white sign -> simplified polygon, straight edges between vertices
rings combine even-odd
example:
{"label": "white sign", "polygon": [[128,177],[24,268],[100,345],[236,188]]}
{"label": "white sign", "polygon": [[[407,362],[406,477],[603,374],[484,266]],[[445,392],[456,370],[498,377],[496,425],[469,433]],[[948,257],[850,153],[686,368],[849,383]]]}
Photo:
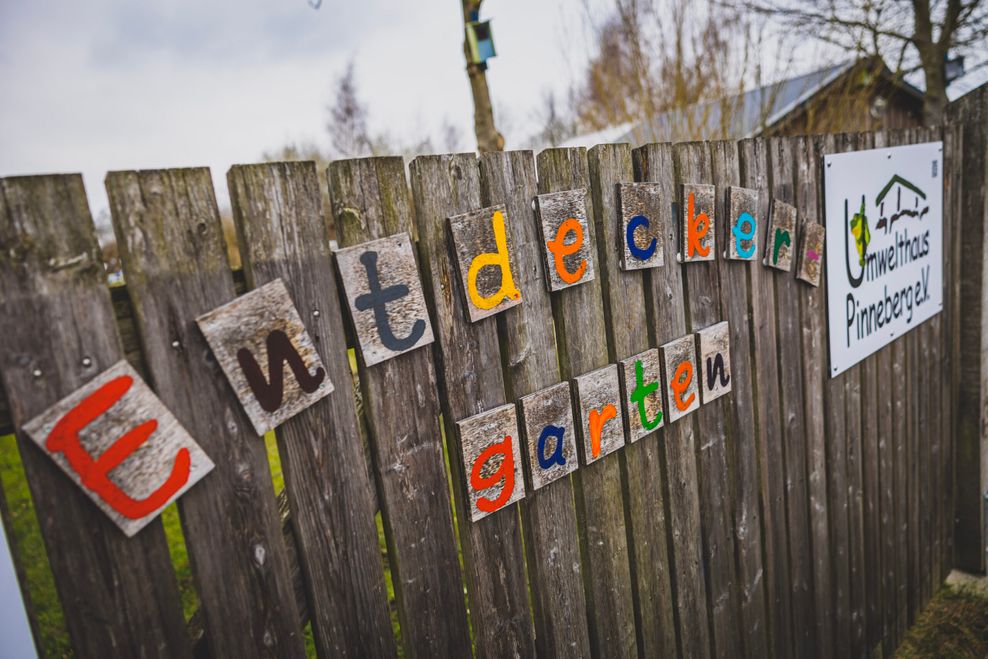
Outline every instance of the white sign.
{"label": "white sign", "polygon": [[942,222],[942,142],[929,143],[825,156],[826,266],[831,377],[836,376],[942,310],[943,271]]}

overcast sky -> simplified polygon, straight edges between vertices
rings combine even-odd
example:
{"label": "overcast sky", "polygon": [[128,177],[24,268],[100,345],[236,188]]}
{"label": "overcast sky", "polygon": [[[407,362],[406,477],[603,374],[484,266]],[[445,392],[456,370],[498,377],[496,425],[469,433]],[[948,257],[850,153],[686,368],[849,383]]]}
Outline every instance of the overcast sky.
{"label": "overcast sky", "polygon": [[[225,173],[232,163],[252,162],[290,141],[313,141],[327,147],[324,125],[332,84],[353,57],[360,93],[370,108],[372,129],[411,143],[427,132],[437,137],[444,120],[460,128],[464,148],[473,149],[472,104],[463,61],[459,1],[325,0],[317,11],[304,0],[47,0],[37,2],[0,0],[0,86],[5,92],[0,107],[0,176],[82,171],[95,215],[107,205],[102,181],[108,170],[208,165],[217,184],[220,204],[226,206]],[[491,18],[499,56],[492,61],[489,80],[503,132],[516,147],[537,129],[535,111],[544,89],[564,90],[587,56],[586,15],[581,3],[573,0],[487,0],[483,15]],[[610,3],[591,0],[591,13]]]}

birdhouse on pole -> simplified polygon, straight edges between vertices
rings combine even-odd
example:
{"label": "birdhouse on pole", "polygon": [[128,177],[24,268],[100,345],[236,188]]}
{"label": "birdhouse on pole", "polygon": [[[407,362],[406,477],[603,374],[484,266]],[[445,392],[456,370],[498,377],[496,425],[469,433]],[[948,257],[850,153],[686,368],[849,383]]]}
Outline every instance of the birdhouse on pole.
{"label": "birdhouse on pole", "polygon": [[469,49],[470,63],[486,67],[486,63],[488,59],[494,57],[496,53],[493,42],[490,24],[490,20],[474,20],[466,23],[466,33]]}

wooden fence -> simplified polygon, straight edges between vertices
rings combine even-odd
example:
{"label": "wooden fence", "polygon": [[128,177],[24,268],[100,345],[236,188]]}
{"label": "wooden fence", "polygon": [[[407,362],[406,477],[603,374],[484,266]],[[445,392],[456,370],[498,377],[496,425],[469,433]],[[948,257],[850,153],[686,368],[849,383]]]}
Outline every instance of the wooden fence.
{"label": "wooden fence", "polygon": [[[953,444],[958,399],[960,250],[956,231],[960,129],[886,133],[594,148],[420,157],[411,163],[409,187],[400,157],[332,162],[327,173],[337,240],[342,248],[404,231],[415,236],[436,344],[357,371],[363,419],[349,391],[348,324],[337,290],[317,174],[312,162],[236,166],[227,174],[248,290],[280,278],[285,282],[338,390],[277,429],[289,515],[285,535],[264,451],[195,324],[196,317],[235,298],[238,288],[228,265],[210,173],[203,169],[111,173],[106,182],[128,287],[108,291],[80,176],[0,178],[0,373],[15,428],[126,355],[217,466],[178,502],[201,610],[187,627],[160,520],[128,539],[20,432],[18,442],[73,647],[78,656],[302,656],[304,623],[310,621],[319,656],[681,656],[824,657],[890,653],[948,572],[953,552]],[[651,180],[670,201],[682,183],[714,183],[721,218],[727,185],[758,189],[761,218],[774,198],[796,205],[799,223],[823,220],[822,154],[944,139],[944,311],[833,380],[827,374],[825,285],[817,290],[762,264],[724,260],[678,265],[675,207],[663,205],[665,267],[626,273],[617,264],[615,183]],[[519,504],[471,524],[454,422],[723,320],[731,322],[733,392],[524,498]],[[470,323],[460,303],[445,217],[500,203],[507,208],[524,303],[486,320]],[[588,283],[549,294],[532,200],[537,194],[586,187],[598,277]],[[380,511],[387,549],[383,562],[374,521]]]}

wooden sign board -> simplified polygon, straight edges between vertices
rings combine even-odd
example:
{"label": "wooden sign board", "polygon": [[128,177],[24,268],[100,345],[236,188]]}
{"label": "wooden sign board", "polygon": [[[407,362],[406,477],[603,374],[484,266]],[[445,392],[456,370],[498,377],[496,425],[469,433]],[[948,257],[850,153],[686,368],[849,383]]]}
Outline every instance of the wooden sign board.
{"label": "wooden sign board", "polygon": [[662,402],[661,365],[658,349],[653,348],[618,363],[626,429],[629,442],[634,442],[648,435],[664,425],[664,414]]}
{"label": "wooden sign board", "polygon": [[701,330],[696,333],[698,347],[700,370],[700,383],[702,403],[706,404],[718,398],[731,391],[730,331],[728,321],[724,321]]}
{"label": "wooden sign board", "polygon": [[462,453],[471,520],[475,522],[523,498],[525,494],[523,471],[515,404],[506,404],[456,423]]}
{"label": "wooden sign board", "polygon": [[24,431],[86,494],[130,538],[159,515],[161,511],[212,470],[215,465],[129,364],[122,360],[24,425]]}
{"label": "wooden sign board", "polygon": [[796,213],[795,206],[773,198],[770,223],[766,242],[764,264],[771,267],[788,272],[791,270],[795,235]]}
{"label": "wooden sign board", "polygon": [[464,300],[470,321],[475,322],[522,303],[521,293],[514,283],[514,250],[511,234],[507,227],[507,213],[504,205],[498,205],[447,218],[456,262],[459,271]]}
{"label": "wooden sign board", "polygon": [[585,188],[537,195],[536,202],[545,257],[547,283],[550,291],[556,291],[593,280],[595,276],[593,249],[589,227]]}
{"label": "wooden sign board", "polygon": [[823,259],[826,230],[824,226],[815,222],[808,222],[803,229],[797,269],[797,278],[813,286],[818,287],[820,283]]}
{"label": "wooden sign board", "polygon": [[568,382],[562,382],[521,398],[519,402],[524,439],[527,450],[528,482],[531,490],[536,490],[574,471],[579,465],[575,436],[577,432],[573,418],[570,386]]}
{"label": "wooden sign board", "polygon": [[366,366],[372,366],[434,342],[434,336],[410,236],[404,232],[335,251],[335,257],[362,358]]}
{"label": "wooden sign board", "polygon": [[714,201],[715,189],[714,185],[696,184],[683,184],[681,188],[681,200],[680,213],[681,217],[680,236],[681,240],[679,258],[681,262],[711,261],[715,259],[715,206]]}
{"label": "wooden sign board", "polygon": [[600,369],[578,376],[574,380],[578,419],[584,464],[588,465],[622,447],[625,443],[624,426],[618,368],[616,364],[611,364]]}
{"label": "wooden sign board", "polygon": [[621,226],[617,236],[621,255],[620,268],[627,271],[664,266],[663,229],[660,219],[661,187],[654,183],[617,183],[617,193]]}
{"label": "wooden sign board", "polygon": [[668,422],[674,422],[698,408],[700,404],[698,380],[700,375],[696,366],[695,340],[691,334],[662,345],[660,349],[662,357],[667,404],[666,405]]}
{"label": "wooden sign board", "polygon": [[726,236],[728,247],[726,254],[728,259],[750,261],[757,260],[759,249],[759,236],[761,227],[758,218],[758,191],[753,189],[734,186],[729,186],[728,195],[729,218]]}
{"label": "wooden sign board", "polygon": [[199,317],[196,321],[258,435],[264,434],[331,393],[334,388],[283,282],[277,279]]}

